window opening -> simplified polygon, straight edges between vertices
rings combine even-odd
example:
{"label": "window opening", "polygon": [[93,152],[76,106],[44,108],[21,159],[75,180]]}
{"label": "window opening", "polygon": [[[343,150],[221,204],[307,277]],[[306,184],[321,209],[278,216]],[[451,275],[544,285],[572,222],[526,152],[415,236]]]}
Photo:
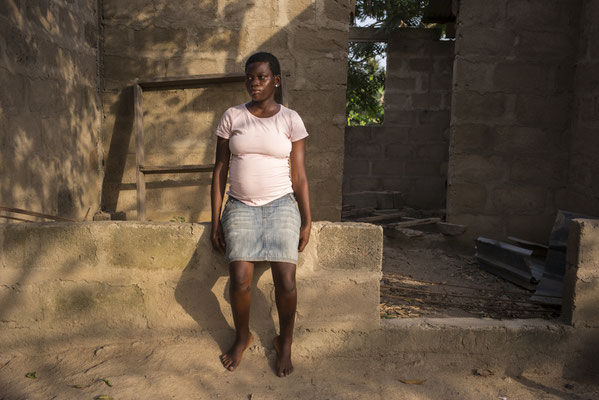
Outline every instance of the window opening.
{"label": "window opening", "polygon": [[386,56],[387,44],[383,42],[349,42],[348,73],[346,104],[347,126],[354,126],[382,125],[384,118],[384,99],[386,68]]}

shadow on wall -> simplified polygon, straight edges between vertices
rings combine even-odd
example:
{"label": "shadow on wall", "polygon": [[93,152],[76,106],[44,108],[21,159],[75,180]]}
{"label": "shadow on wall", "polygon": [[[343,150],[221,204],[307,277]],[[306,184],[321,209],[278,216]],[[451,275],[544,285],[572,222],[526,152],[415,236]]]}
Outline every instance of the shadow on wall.
{"label": "shadow on wall", "polygon": [[0,96],[0,204],[79,219],[92,214],[98,206],[99,198],[100,170],[98,152],[99,122],[100,115],[97,79],[98,21],[95,2],[79,3],[36,2],[32,3],[6,0],[0,9]]}
{"label": "shadow on wall", "polygon": [[[215,264],[209,270],[198,268],[204,264],[200,260],[206,256],[200,253],[199,246],[190,261],[183,271],[175,290],[175,298],[182,307],[197,323],[199,329],[210,334],[223,353],[228,350],[233,342],[235,334],[230,305],[228,269],[223,263]],[[269,268],[266,263],[256,263],[252,283],[252,302],[250,328],[263,343],[270,343],[275,335],[276,329],[272,314],[274,303],[272,296],[264,291],[264,285],[258,285],[264,274]],[[213,293],[221,293],[229,305],[228,309],[222,311],[217,296]],[[208,297],[197,295],[201,293],[210,293]],[[207,236],[211,233],[207,228],[203,234]],[[273,286],[267,284],[266,291]],[[200,239],[200,241],[210,241],[207,239]],[[224,257],[219,254],[219,258]]]}
{"label": "shadow on wall", "polygon": [[[345,78],[349,5],[325,2],[322,16],[317,11],[318,6],[312,2],[292,4],[276,3],[265,6],[249,5],[243,1],[230,2],[221,10],[217,2],[204,2],[199,6],[179,7],[147,1],[145,6],[128,6],[115,1],[104,1],[104,76],[106,87],[103,97],[106,114],[103,127],[106,172],[102,187],[102,208],[108,212],[125,211],[128,219],[136,219],[135,141],[132,133],[133,117],[131,83],[137,78],[141,79],[212,73],[242,72],[245,59],[255,51],[270,51],[279,57],[283,69],[291,74],[286,83],[288,101],[303,117],[311,136],[308,142],[308,171],[314,191],[323,193],[319,196],[313,196],[316,215],[321,208],[321,219],[338,219],[342,175],[328,171],[342,171],[345,98]],[[144,93],[144,122],[146,141],[146,157],[154,156],[153,164],[210,164],[214,162],[215,128],[221,115],[228,107],[248,100],[242,83],[176,91]],[[190,221],[209,221],[209,173],[153,176],[149,181],[147,194],[148,218],[155,220],[168,220],[180,214]]]}

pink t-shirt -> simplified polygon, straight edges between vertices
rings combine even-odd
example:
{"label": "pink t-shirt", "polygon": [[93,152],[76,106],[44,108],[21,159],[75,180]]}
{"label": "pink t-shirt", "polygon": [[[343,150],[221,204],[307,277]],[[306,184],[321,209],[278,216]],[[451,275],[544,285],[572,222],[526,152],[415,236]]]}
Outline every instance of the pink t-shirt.
{"label": "pink t-shirt", "polygon": [[264,118],[257,117],[249,112],[244,103],[230,108],[224,113],[216,129],[216,135],[225,139],[229,139],[229,147],[231,154],[229,177],[230,187],[227,194],[251,206],[260,206],[285,195],[293,192],[290,176],[289,157],[292,147],[291,143],[309,136],[298,113],[281,105],[279,112],[270,117]]}

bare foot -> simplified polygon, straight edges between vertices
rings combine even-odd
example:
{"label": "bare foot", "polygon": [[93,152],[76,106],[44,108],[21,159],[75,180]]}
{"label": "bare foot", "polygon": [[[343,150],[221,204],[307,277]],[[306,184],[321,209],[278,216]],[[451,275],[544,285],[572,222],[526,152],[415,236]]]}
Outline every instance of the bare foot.
{"label": "bare foot", "polygon": [[277,355],[276,372],[277,376],[281,377],[285,377],[291,374],[294,369],[291,360],[291,344],[280,344],[280,336],[274,337],[273,344]]}
{"label": "bare foot", "polygon": [[236,340],[228,352],[220,356],[221,362],[224,367],[230,371],[234,371],[239,365],[241,361],[244,351],[250,346],[253,341],[253,335],[250,333],[248,338],[246,342]]}

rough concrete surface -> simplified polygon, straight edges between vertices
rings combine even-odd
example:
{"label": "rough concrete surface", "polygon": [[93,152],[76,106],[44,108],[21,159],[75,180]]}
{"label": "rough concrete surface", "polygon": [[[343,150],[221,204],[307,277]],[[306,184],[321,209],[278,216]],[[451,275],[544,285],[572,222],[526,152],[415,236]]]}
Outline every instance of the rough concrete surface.
{"label": "rough concrete surface", "polygon": [[[4,348],[51,338],[102,336],[131,337],[150,336],[163,333],[172,334],[228,330],[232,323],[228,294],[228,270],[223,256],[211,248],[208,225],[202,224],[172,223],[95,222],[95,223],[7,224],[0,226],[0,322],[0,342]],[[327,329],[369,331],[379,326],[378,310],[382,255],[382,228],[368,224],[316,222],[313,227],[310,243],[301,255],[298,266],[297,279],[301,294],[299,298],[296,325],[300,330]],[[260,333],[274,331],[276,316],[273,283],[265,265],[257,265],[254,277],[254,329]]]}
{"label": "rough concrete surface", "polygon": [[[570,180],[579,181],[567,172],[593,158],[579,158],[569,149],[572,137],[581,135],[572,131],[575,72],[578,58],[584,53],[577,52],[580,22],[589,30],[590,26],[585,13],[581,13],[581,3],[592,9],[591,2],[561,0],[553,2],[498,0],[491,5],[475,0],[460,1],[457,29],[453,82],[448,176],[447,221],[470,226],[463,238],[468,241],[476,236],[489,235],[498,239],[515,236],[546,244],[557,209],[591,213],[592,208],[583,207],[583,202],[571,203],[567,187]],[[589,86],[578,85],[579,97],[585,97]]]}
{"label": "rough concrete surface", "polygon": [[[269,51],[277,56],[285,73],[282,84],[285,89],[285,102],[302,117],[308,131],[306,167],[311,186],[312,213],[315,220],[340,220],[343,155],[343,129],[345,125],[345,93],[347,62],[347,40],[352,2],[348,0],[257,1],[185,2],[172,5],[167,2],[137,1],[133,4],[111,0],[102,2],[104,38],[102,75],[105,83],[103,98],[105,120],[102,129],[106,173],[102,193],[102,207],[108,211],[126,211],[128,220],[136,220],[135,193],[135,149],[132,131],[132,97],[129,85],[136,79],[219,73],[243,72],[245,60],[256,51]],[[144,123],[149,140],[146,153],[149,158],[167,164],[212,163],[214,159],[214,128],[226,108],[249,100],[242,84],[230,85],[225,89],[211,85],[198,89],[144,94],[148,119]],[[147,217],[155,221],[166,221],[178,216],[194,222],[209,221],[209,174],[155,175],[148,187]]]}
{"label": "rough concrete surface", "polygon": [[[44,343],[24,349],[11,349],[0,354],[0,397],[7,399],[47,399],[52,398],[77,399],[108,395],[115,399],[161,398],[184,399],[279,399],[283,398],[306,399],[455,399],[598,399],[599,387],[592,381],[582,380],[575,376],[564,377],[561,373],[533,370],[520,371],[512,367],[527,364],[525,357],[512,358],[509,366],[498,366],[505,360],[506,354],[482,356],[473,352],[440,353],[424,350],[420,345],[431,340],[417,333],[429,330],[438,323],[424,320],[410,329],[415,333],[399,351],[392,346],[407,332],[401,330],[388,341],[368,335],[365,342],[370,343],[368,355],[357,355],[344,351],[344,344],[335,352],[323,352],[321,348],[294,349],[295,372],[288,378],[277,378],[273,372],[275,355],[271,345],[253,345],[247,351],[240,367],[233,373],[224,370],[217,358],[224,348],[215,339],[204,336],[173,336],[159,339],[110,341],[100,340],[82,343],[71,342]],[[436,341],[444,342],[443,329],[435,335]],[[37,379],[27,379],[24,374],[36,371]],[[464,347],[470,350],[472,341],[466,341]],[[224,342],[228,343],[233,338],[230,332]],[[482,349],[488,342],[483,340],[479,344]]]}
{"label": "rough concrete surface", "polygon": [[31,1],[3,0],[0,4],[0,132],[0,205],[15,207],[82,220],[87,216],[88,221],[99,207],[102,163],[99,142],[101,107],[98,82],[99,30],[97,3],[93,1]]}

